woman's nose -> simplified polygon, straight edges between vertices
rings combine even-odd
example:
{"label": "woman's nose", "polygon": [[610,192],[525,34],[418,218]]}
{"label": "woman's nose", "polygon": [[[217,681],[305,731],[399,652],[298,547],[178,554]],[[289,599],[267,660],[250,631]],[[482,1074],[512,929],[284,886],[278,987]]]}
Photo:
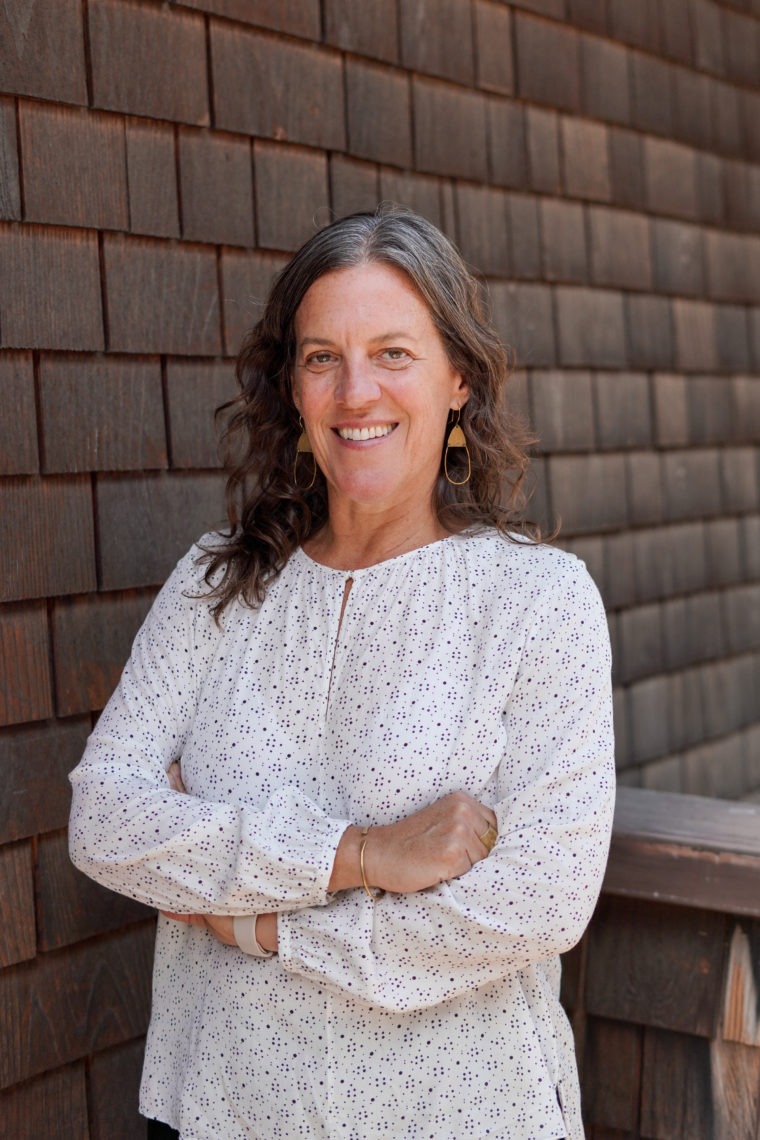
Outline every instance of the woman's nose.
{"label": "woman's nose", "polygon": [[380,387],[369,363],[365,361],[352,361],[344,360],[335,394],[338,402],[345,406],[352,407],[359,407],[376,401],[380,395]]}

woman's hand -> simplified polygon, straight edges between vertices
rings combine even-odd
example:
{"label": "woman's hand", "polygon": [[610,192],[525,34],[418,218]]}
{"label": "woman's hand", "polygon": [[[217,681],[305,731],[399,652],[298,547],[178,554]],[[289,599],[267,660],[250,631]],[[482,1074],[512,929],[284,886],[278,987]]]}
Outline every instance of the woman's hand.
{"label": "woman's hand", "polygon": [[425,808],[393,824],[372,828],[366,842],[364,864],[370,885],[390,891],[404,893],[417,891],[459,877],[489,855],[490,849],[483,841],[489,827],[497,828],[497,820],[493,811],[465,792],[457,792],[448,795]]}
{"label": "woman's hand", "polygon": [[237,945],[233,932],[233,920],[230,916],[194,914],[180,914],[172,912],[160,911],[163,916],[178,922],[207,929],[213,934],[216,939],[226,945],[233,946]]}
{"label": "woman's hand", "polygon": [[[490,846],[486,846],[488,827],[498,827],[494,812],[466,792],[455,792],[395,823],[371,828],[365,845],[364,862],[368,882],[371,886],[399,893],[414,892],[460,876],[489,855]],[[329,887],[330,892],[362,886],[359,870],[360,829],[352,826],[344,834],[339,845]]]}
{"label": "woman's hand", "polygon": [[[164,911],[160,911],[164,917],[189,925],[205,928],[219,941],[225,945],[237,948],[238,944],[234,936],[233,917],[223,915],[183,914]],[[276,952],[278,948],[277,913],[265,913],[258,916],[256,927],[256,938],[263,949]]]}

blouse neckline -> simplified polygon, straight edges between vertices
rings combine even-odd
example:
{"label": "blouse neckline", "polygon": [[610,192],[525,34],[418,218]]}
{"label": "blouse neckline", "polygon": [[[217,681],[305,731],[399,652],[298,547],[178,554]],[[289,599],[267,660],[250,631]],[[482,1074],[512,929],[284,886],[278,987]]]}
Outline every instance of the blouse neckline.
{"label": "blouse neckline", "polygon": [[459,532],[450,534],[398,555],[383,559],[368,566],[355,569],[338,569],[318,561],[306,552],[302,545],[296,549],[296,556],[301,558],[307,564],[328,576],[333,576],[343,579],[349,577],[354,579],[382,569],[391,569],[406,562],[427,554],[439,548],[443,549],[456,540],[465,540],[473,535],[473,530],[466,528]]}

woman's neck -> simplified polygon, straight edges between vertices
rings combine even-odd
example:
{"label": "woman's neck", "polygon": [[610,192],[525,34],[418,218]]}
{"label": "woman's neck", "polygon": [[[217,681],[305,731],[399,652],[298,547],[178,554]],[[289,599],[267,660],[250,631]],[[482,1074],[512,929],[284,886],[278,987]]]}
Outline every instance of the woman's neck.
{"label": "woman's neck", "polygon": [[421,512],[415,517],[405,513],[394,516],[386,513],[374,513],[359,509],[331,511],[324,527],[304,544],[305,551],[316,561],[334,569],[346,570],[361,569],[409,552],[446,537],[449,533],[431,512]]}

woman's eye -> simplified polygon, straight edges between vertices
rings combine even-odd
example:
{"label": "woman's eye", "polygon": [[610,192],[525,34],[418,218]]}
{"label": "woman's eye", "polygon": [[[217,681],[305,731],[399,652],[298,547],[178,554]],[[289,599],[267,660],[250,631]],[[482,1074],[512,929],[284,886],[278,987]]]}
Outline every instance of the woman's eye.
{"label": "woman's eye", "polygon": [[382,355],[384,359],[392,363],[403,363],[410,359],[409,353],[405,349],[399,348],[388,348],[383,351]]}
{"label": "woman's eye", "polygon": [[306,367],[323,367],[329,365],[334,359],[333,353],[325,351],[309,354],[305,361]]}

